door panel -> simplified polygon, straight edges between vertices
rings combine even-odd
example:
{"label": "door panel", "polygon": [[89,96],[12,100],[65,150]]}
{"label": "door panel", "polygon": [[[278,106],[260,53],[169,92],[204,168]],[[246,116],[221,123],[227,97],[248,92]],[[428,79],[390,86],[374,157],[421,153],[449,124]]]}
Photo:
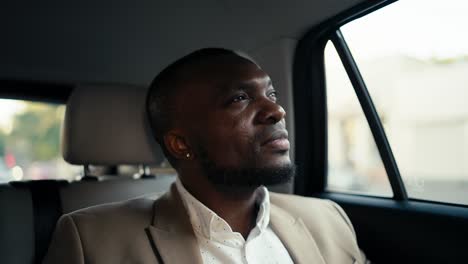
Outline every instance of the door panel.
{"label": "door panel", "polygon": [[363,249],[369,259],[376,263],[463,263],[468,257],[468,209],[461,207],[417,201],[397,201],[390,199],[369,197],[354,195],[331,193],[323,193],[318,197],[333,200],[342,206],[350,218],[357,234],[359,246]]}

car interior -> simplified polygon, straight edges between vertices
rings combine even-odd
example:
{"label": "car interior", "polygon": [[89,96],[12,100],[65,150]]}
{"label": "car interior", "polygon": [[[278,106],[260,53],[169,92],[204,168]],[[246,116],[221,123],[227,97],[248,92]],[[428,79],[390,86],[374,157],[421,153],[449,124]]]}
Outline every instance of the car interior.
{"label": "car interior", "polygon": [[[462,7],[456,8],[445,1],[346,0],[304,1],[91,1],[6,2],[0,11],[0,26],[4,36],[0,42],[0,263],[40,263],[46,254],[56,223],[60,216],[87,207],[145,196],[155,199],[165,192],[178,176],[168,164],[149,127],[144,105],[148,86],[166,65],[196,49],[215,46],[246,52],[270,75],[285,112],[292,159],[298,168],[293,181],[279,186],[267,186],[272,191],[333,200],[344,208],[355,228],[359,246],[373,263],[462,263],[468,259],[468,111],[463,100],[467,96],[468,40],[449,41],[449,33],[436,34],[437,30],[452,31],[458,38],[468,20],[463,20],[468,7],[460,1],[455,4]],[[42,103],[58,109],[55,143],[33,137],[19,140],[17,135],[39,131],[50,119],[43,114],[37,119],[17,119],[9,125],[6,113],[13,113],[15,105]],[[415,41],[413,49],[420,56],[378,56],[378,60],[364,60],[370,54],[383,54],[384,45],[372,44],[372,40],[388,43],[388,49],[396,54]],[[425,47],[437,42],[442,46],[457,42],[462,51],[450,57],[444,57],[446,53],[431,53],[422,60]],[[453,25],[442,29],[430,26],[439,15],[424,9],[431,7],[447,15],[442,17]],[[401,40],[401,45],[392,44],[393,36],[414,22],[418,31],[409,31]],[[39,111],[37,106],[18,106],[19,114],[9,114],[8,118],[19,118],[27,111]],[[37,157],[50,157],[50,162],[46,159],[24,158],[33,152],[34,146],[42,146]],[[335,105],[348,94],[352,104],[346,102],[342,111],[335,111]],[[372,26],[358,33],[367,18]],[[368,37],[361,41],[364,48],[358,53],[359,36]],[[26,121],[25,129],[10,127]],[[52,154],[47,154],[52,143],[58,146]],[[440,41],[429,41],[424,32]],[[411,119],[414,116],[427,118],[421,121]],[[451,45],[449,51],[459,50]],[[420,104],[416,100],[428,100]]]}

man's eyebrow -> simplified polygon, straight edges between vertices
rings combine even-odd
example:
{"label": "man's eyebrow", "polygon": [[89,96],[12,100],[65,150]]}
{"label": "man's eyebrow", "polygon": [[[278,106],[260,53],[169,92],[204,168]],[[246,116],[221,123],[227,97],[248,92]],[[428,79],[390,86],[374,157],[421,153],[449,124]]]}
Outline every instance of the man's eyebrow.
{"label": "man's eyebrow", "polygon": [[[227,86],[220,87],[218,95],[220,96],[224,96],[237,91],[247,91],[256,89],[257,87],[256,83],[264,81],[258,79],[266,79],[264,78],[258,78],[252,80],[236,82],[232,83]],[[267,87],[271,87],[272,85],[272,80],[269,78],[267,78]]]}

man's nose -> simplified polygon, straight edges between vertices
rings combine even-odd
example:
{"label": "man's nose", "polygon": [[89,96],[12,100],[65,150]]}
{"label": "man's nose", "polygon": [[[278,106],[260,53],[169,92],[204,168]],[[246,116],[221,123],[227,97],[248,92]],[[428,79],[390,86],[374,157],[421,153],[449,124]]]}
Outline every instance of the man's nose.
{"label": "man's nose", "polygon": [[285,117],[286,113],[282,106],[277,103],[267,99],[262,101],[260,105],[261,109],[260,110],[257,117],[258,122],[264,124],[274,124],[281,121],[284,117]]}

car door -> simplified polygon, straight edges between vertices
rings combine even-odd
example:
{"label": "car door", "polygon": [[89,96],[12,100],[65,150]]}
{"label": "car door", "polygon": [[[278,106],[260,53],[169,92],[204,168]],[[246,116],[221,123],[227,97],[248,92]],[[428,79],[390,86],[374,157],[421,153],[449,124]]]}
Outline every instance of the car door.
{"label": "car door", "polygon": [[460,33],[468,22],[465,15],[468,6],[460,1],[366,1],[309,30],[297,46],[294,65],[294,98],[296,133],[296,160],[298,168],[295,184],[295,193],[330,199],[337,202],[344,208],[354,225],[360,246],[374,263],[464,263],[468,257],[468,168],[468,108],[464,102],[468,95],[467,79],[468,67],[468,39]]}

